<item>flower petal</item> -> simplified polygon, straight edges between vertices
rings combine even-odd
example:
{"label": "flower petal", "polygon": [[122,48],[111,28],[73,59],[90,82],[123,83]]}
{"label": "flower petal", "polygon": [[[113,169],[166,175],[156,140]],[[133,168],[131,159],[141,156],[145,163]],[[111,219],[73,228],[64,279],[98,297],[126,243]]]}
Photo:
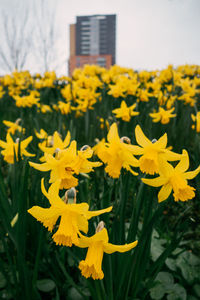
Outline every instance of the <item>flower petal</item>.
{"label": "flower petal", "polygon": [[167,134],[166,133],[161,137],[160,137],[158,141],[155,143],[157,147],[158,146],[160,148],[166,148],[167,144]]}
{"label": "flower petal", "polygon": [[158,201],[159,203],[167,199],[169,196],[172,190],[172,187],[170,183],[168,183],[164,185],[163,186],[159,192],[158,195]]}
{"label": "flower petal", "polygon": [[175,170],[180,171],[182,173],[184,173],[189,167],[189,159],[188,152],[185,150],[183,150],[182,155],[180,161],[175,168]]}
{"label": "flower petal", "polygon": [[126,252],[137,246],[138,242],[139,241],[136,241],[128,244],[122,245],[114,245],[110,243],[105,243],[104,246],[104,252],[110,254],[117,251],[118,252],[122,252],[120,253]]}
{"label": "flower petal", "polygon": [[29,162],[29,165],[33,167],[38,170],[43,171],[49,171],[51,168],[47,163],[39,164],[31,162]]}
{"label": "flower petal", "polygon": [[110,142],[113,140],[117,140],[115,141],[119,140],[118,130],[117,128],[117,124],[115,123],[114,122],[111,126],[107,136],[107,140]]}
{"label": "flower petal", "polygon": [[86,212],[87,219],[89,219],[95,216],[97,216],[104,213],[109,212],[111,211],[113,207],[111,206],[105,209],[94,211],[90,211]]}
{"label": "flower petal", "polygon": [[149,145],[150,143],[151,145],[151,142],[144,134],[140,126],[138,124],[135,129],[135,134],[137,143],[141,146],[144,147]]}
{"label": "flower petal", "polygon": [[197,176],[200,171],[200,165],[196,170],[184,173],[183,176],[185,179],[192,179]]}
{"label": "flower petal", "polygon": [[165,184],[167,184],[165,183],[169,180],[167,178],[159,176],[159,177],[154,178],[150,179],[144,178],[141,179],[143,183],[144,183],[151,186],[155,187],[159,187]]}
{"label": "flower petal", "polygon": [[60,210],[52,208],[53,207],[48,208],[44,208],[37,206],[33,206],[32,208],[28,210],[28,214],[29,213],[35,218],[42,223],[43,223],[44,226],[47,227],[49,231],[53,231],[52,230],[57,220],[60,215]]}

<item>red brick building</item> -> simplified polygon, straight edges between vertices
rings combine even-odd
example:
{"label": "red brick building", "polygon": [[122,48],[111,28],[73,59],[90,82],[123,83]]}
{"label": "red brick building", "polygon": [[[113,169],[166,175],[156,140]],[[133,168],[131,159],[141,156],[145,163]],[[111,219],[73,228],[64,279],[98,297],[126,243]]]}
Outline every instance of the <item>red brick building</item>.
{"label": "red brick building", "polygon": [[87,64],[96,64],[103,67],[108,68],[115,63],[115,44],[116,39],[115,35],[116,19],[116,15],[94,15],[90,16],[83,16],[77,17],[76,24],[70,24],[70,57],[68,63],[68,67],[69,75],[71,76],[75,68],[81,67]]}

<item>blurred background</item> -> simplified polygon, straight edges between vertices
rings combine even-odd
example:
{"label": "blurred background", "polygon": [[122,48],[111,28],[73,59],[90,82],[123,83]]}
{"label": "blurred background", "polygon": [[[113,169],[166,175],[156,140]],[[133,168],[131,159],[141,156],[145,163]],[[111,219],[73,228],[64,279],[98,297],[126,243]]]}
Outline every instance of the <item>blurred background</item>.
{"label": "blurred background", "polygon": [[198,33],[200,26],[200,0],[194,0],[119,0],[101,1],[87,0],[83,1],[79,0],[70,1],[66,0],[28,0],[0,0],[0,76],[15,69],[22,70],[28,69],[33,74],[38,72],[41,73],[47,70],[55,70],[58,75],[68,75],[68,61],[70,53],[70,41],[69,26],[77,21],[75,16],[103,14],[116,14],[116,64],[122,66],[140,70],[144,69],[148,70],[165,68],[169,64],[176,66],[182,64],[200,64],[200,41],[198,37]]}

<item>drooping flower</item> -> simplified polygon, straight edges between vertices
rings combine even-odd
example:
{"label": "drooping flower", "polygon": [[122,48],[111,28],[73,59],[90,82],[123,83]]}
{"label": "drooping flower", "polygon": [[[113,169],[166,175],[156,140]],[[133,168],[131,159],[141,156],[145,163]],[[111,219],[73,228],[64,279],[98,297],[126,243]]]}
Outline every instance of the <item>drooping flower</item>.
{"label": "drooping flower", "polygon": [[22,141],[18,138],[15,143],[9,133],[7,133],[6,140],[6,142],[0,140],[0,147],[4,148],[5,149],[1,151],[1,153],[4,157],[4,160],[8,162],[9,163],[13,164],[15,156],[16,156],[16,160],[18,161],[19,155],[18,151],[20,146],[20,154],[22,159],[22,155],[29,156],[35,156],[35,154],[32,154],[30,153],[25,149],[31,141],[32,140],[32,136],[29,137]]}
{"label": "drooping flower", "polygon": [[134,110],[136,106],[136,104],[134,104],[131,106],[129,108],[124,100],[121,103],[121,104],[120,108],[119,108],[112,110],[112,114],[113,112],[116,116],[116,118],[120,118],[125,121],[128,122],[129,122],[132,116],[140,115],[139,114],[139,112],[134,111]]}
{"label": "drooping flower", "polygon": [[173,190],[174,201],[186,201],[191,199],[195,197],[195,188],[188,185],[187,180],[192,179],[197,176],[200,171],[200,165],[195,171],[186,172],[189,167],[189,159],[187,151],[183,149],[183,154],[181,158],[179,163],[177,164],[175,168],[170,164],[166,161],[162,163],[160,170],[160,176],[153,179],[142,178],[142,181],[146,184],[151,186],[158,187],[162,186],[162,187],[158,194],[158,201],[161,202],[167,199]]}
{"label": "drooping flower", "polygon": [[[129,171],[134,175],[137,175],[137,173],[133,171],[131,167],[138,167],[139,165],[138,160],[134,157],[131,148],[132,150],[132,145],[131,145],[124,143],[124,138],[120,138],[118,134],[118,131],[116,123],[113,123],[108,133],[107,138],[108,142],[103,144],[103,142],[101,142],[101,146],[100,147],[96,147],[96,153],[101,160],[105,163],[107,164],[105,170],[110,176],[114,178],[118,178],[120,175],[121,168],[124,168]],[[126,136],[126,140],[130,140],[127,138]]]}
{"label": "drooping flower", "polygon": [[86,237],[80,234],[81,238],[79,240],[79,244],[78,246],[82,248],[88,248],[86,259],[81,261],[79,264],[79,269],[80,269],[83,276],[87,278],[91,276],[94,280],[97,279],[103,279],[104,275],[103,271],[102,270],[102,264],[103,256],[104,252],[108,254],[110,254],[116,252],[126,252],[137,246],[137,241],[128,244],[122,245],[115,245],[108,242],[108,234],[106,228],[103,228],[102,223],[104,222],[100,222],[98,228],[97,226],[96,234],[91,237]]}
{"label": "drooping flower", "polygon": [[79,245],[78,235],[80,235],[80,231],[87,233],[88,231],[88,220],[93,217],[111,211],[112,207],[96,211],[89,211],[89,205],[86,203],[82,203],[78,204],[74,203],[70,204],[64,202],[59,196],[59,188],[60,184],[59,180],[52,184],[47,192],[44,186],[44,179],[42,179],[41,184],[42,193],[44,194],[51,204],[50,208],[43,208],[38,206],[34,206],[30,209],[28,211],[31,215],[39,221],[50,231],[52,231],[59,217],[61,217],[59,226],[57,230],[52,237],[57,245],[63,245],[71,247],[72,244]]}
{"label": "drooping flower", "polygon": [[20,127],[19,123],[21,120],[19,117],[15,122],[11,122],[11,121],[4,120],[3,123],[8,127],[7,132],[12,134],[14,135],[16,131],[23,132],[24,134],[25,130],[21,125]]}
{"label": "drooping flower", "polygon": [[135,155],[141,155],[140,159],[139,160],[139,166],[141,171],[146,173],[149,174],[154,175],[154,173],[159,173],[160,165],[163,161],[173,161],[180,160],[180,159],[182,155],[181,154],[177,154],[171,151],[166,148],[167,144],[167,134],[165,133],[159,140],[155,140],[151,141],[146,137],[142,131],[142,130],[138,124],[135,129],[135,134],[137,143],[141,146],[132,146],[132,153]]}
{"label": "drooping flower", "polygon": [[153,119],[152,121],[156,123],[159,122],[161,122],[163,124],[168,124],[171,118],[177,117],[176,116],[176,114],[172,114],[172,113],[175,109],[175,107],[174,107],[169,110],[165,110],[161,107],[159,107],[159,111],[158,112],[150,113],[149,116]]}

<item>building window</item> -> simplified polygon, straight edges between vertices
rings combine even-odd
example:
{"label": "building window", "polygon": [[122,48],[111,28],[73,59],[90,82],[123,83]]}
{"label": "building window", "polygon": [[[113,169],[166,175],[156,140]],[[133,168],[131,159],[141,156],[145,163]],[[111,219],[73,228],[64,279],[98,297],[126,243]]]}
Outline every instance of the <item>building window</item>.
{"label": "building window", "polygon": [[91,23],[88,21],[83,21],[82,20],[81,25],[89,25]]}

